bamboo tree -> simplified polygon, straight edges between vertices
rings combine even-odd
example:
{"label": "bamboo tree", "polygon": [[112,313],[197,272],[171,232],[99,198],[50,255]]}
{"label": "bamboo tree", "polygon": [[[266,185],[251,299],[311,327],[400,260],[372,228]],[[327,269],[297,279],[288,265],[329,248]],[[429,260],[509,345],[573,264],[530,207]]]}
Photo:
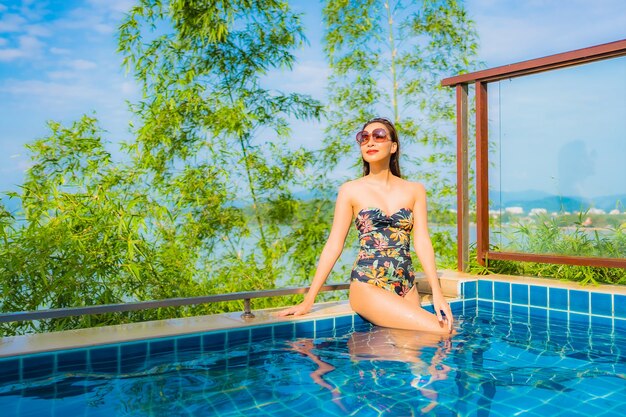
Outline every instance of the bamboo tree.
{"label": "bamboo tree", "polygon": [[[477,47],[476,31],[461,2],[453,0],[394,1],[388,0],[362,0],[358,1],[327,1],[324,8],[325,34],[325,51],[331,66],[328,126],[326,148],[326,161],[332,165],[345,160],[345,156],[354,152],[348,141],[365,121],[375,116],[383,115],[394,121],[401,137],[403,149],[403,172],[408,178],[427,182],[431,217],[453,223],[454,217],[449,214],[454,193],[453,177],[454,167],[453,129],[454,109],[453,92],[440,87],[441,78],[465,72],[473,66]],[[452,262],[455,254],[454,244],[449,233],[444,231],[433,233],[433,244],[443,263]]]}
{"label": "bamboo tree", "polygon": [[[137,142],[131,146],[138,164],[146,168],[159,192],[183,211],[191,210],[195,204],[181,201],[178,196],[185,194],[190,184],[178,180],[181,170],[190,169],[203,161],[216,168],[214,180],[225,190],[225,199],[216,203],[219,210],[228,211],[233,215],[220,223],[222,244],[219,256],[210,256],[216,242],[197,240],[189,244],[188,250],[203,250],[207,258],[198,261],[215,279],[214,286],[221,286],[236,271],[253,267],[250,273],[243,273],[238,282],[251,288],[270,287],[281,273],[280,266],[289,246],[278,226],[289,218],[272,216],[279,206],[293,202],[291,187],[313,157],[308,151],[288,145],[289,119],[320,118],[321,104],[306,96],[269,90],[263,86],[262,77],[272,70],[290,69],[294,61],[293,50],[304,45],[305,39],[300,21],[284,1],[172,1],[139,1],[120,28],[119,43],[125,62],[141,83],[144,95],[142,101],[133,108],[141,123],[137,131]],[[200,218],[192,215],[174,220],[179,225],[199,222]],[[245,248],[239,237],[255,241],[253,248]],[[252,212],[249,216],[237,205],[248,205]],[[172,239],[180,239],[180,233],[174,233]]]}

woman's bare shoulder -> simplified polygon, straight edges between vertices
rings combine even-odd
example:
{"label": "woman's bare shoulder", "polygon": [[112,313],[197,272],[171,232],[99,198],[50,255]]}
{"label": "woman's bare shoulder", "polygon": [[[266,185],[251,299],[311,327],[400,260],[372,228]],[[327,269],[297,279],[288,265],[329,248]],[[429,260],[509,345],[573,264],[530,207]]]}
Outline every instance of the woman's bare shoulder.
{"label": "woman's bare shoulder", "polygon": [[423,184],[419,182],[411,181],[403,179],[399,180],[402,181],[402,186],[418,194],[418,195],[425,194],[425,188]]}
{"label": "woman's bare shoulder", "polygon": [[363,179],[361,178],[357,178],[359,179],[351,180],[347,181],[340,186],[339,188],[339,192],[342,193],[349,193],[347,194],[358,192],[363,186]]}

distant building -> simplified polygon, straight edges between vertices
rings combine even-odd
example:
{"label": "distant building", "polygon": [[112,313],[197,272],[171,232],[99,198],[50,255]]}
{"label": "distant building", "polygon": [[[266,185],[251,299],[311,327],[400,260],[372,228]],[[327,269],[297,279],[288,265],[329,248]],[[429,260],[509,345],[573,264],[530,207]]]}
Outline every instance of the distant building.
{"label": "distant building", "polygon": [[532,208],[529,213],[529,215],[540,215],[547,214],[547,209],[543,208]]}
{"label": "distant building", "polygon": [[507,207],[505,208],[505,212],[509,214],[523,214],[524,212],[524,211],[522,207],[514,206],[512,207]]}
{"label": "distant building", "polygon": [[606,212],[602,209],[595,208],[591,208],[588,210],[588,214],[606,214]]}
{"label": "distant building", "polygon": [[619,215],[620,213],[620,211],[618,209],[614,209],[610,211],[609,214],[614,215]]}

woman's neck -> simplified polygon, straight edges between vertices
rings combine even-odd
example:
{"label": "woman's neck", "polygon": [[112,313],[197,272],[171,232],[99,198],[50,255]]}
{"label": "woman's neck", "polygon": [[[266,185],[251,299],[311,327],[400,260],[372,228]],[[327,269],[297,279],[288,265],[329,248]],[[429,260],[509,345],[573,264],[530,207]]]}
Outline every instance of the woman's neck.
{"label": "woman's neck", "polygon": [[372,163],[370,166],[370,173],[366,176],[367,180],[370,184],[382,186],[388,186],[391,179],[393,178],[393,174],[388,166],[383,168],[374,166]]}

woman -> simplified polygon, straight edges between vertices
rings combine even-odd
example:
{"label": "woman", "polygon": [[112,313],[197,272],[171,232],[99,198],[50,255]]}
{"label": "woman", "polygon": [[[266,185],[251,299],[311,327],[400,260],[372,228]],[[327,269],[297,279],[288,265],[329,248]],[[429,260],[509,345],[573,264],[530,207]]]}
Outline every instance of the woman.
{"label": "woman", "polygon": [[[311,287],[302,303],[279,312],[279,316],[307,314],[311,309],[316,296],[341,253],[353,218],[359,233],[361,247],[351,275],[349,298],[352,309],[373,324],[385,327],[443,333],[452,332],[453,318],[449,305],[444,298],[437,278],[434,254],[427,227],[427,215],[426,192],[421,184],[407,181],[401,178],[399,163],[399,142],[393,122],[383,118],[375,118],[366,123],[356,137],[363,159],[364,177],[345,183],[339,188],[331,232],[322,252]],[[421,307],[410,257],[410,235],[413,230],[414,247],[432,290],[433,304],[436,314],[431,314]]]}

